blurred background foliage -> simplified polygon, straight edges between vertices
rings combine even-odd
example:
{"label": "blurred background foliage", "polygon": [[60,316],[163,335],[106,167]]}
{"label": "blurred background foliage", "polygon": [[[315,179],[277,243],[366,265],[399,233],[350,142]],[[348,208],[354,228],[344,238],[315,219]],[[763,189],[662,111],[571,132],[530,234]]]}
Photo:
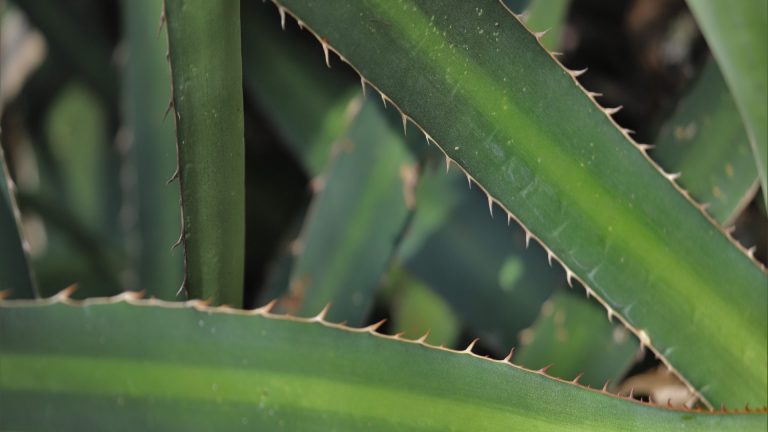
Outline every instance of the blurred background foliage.
{"label": "blurred background foliage", "polygon": [[[547,255],[536,243],[526,247],[525,233],[499,215],[489,216],[484,195],[468,186],[455,169],[446,175],[442,160],[413,129],[403,138],[399,115],[385,109],[374,95],[363,96],[356,75],[338,60],[328,69],[317,41],[290,22],[283,33],[276,9],[257,1],[242,1],[246,166],[246,254],[244,304],[250,309],[277,297],[280,311],[313,316],[329,301],[334,303],[329,319],[357,325],[388,318],[386,331],[415,339],[428,330],[429,342],[459,348],[480,336],[475,352],[501,357],[513,346],[519,347],[518,363],[536,369],[555,363],[549,373],[569,379],[583,371],[583,382],[597,387],[610,380],[614,389],[628,391],[623,383],[631,382],[637,396],[664,394],[683,404],[691,397],[680,383],[656,370],[658,362],[639,348],[634,336],[608,321],[602,308],[584,298],[582,288],[568,289],[562,268],[547,264]],[[166,184],[177,164],[172,120],[163,121],[170,95],[165,36],[160,33],[161,0],[7,0],[0,5],[2,35],[0,85],[2,145],[17,192],[34,275],[42,297],[77,283],[76,297],[110,295],[125,290],[141,290],[166,299],[182,299],[183,252],[172,247],[179,234],[178,184]],[[713,80],[702,100],[717,97],[718,70],[692,16],[682,0],[561,1],[547,2],[552,11],[536,13],[529,25],[555,28],[544,41],[569,69],[590,69],[580,80],[584,87],[603,94],[603,106],[623,106],[616,122],[635,131],[638,142],[657,143],[655,155],[664,167],[681,165],[694,129],[710,113],[676,113],[699,81]],[[766,262],[766,209],[756,196],[754,172],[729,189],[718,186],[688,186],[698,199],[711,203],[732,190],[741,195],[730,207],[717,208],[718,221],[735,227],[737,238]],[[740,118],[721,116],[721,137],[750,157]],[[507,1],[515,12],[527,10],[529,1]]]}

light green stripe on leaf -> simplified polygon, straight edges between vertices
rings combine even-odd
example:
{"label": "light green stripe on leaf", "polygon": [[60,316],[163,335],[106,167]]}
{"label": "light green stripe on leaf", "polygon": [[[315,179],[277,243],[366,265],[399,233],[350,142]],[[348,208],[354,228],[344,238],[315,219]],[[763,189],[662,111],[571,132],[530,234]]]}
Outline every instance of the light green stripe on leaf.
{"label": "light green stripe on leaf", "polygon": [[460,2],[447,9],[440,0],[372,0],[353,2],[334,0],[321,4],[305,0],[285,0],[277,3],[303,22],[427,132],[440,147],[497,201],[509,210],[579,278],[712,403],[735,406],[768,404],[768,373],[763,366],[768,362],[768,319],[764,306],[768,300],[767,275],[651,165],[643,154],[540,45],[536,39],[497,1]]}
{"label": "light green stripe on leaf", "polygon": [[97,302],[81,305],[6,302],[0,305],[0,367],[0,393],[3,397],[0,428],[14,430],[46,429],[71,430],[109,426],[109,430],[232,430],[236,429],[341,430],[510,430],[543,431],[684,430],[753,431],[765,429],[767,414],[711,414],[656,408],[582,388],[503,363],[333,326],[258,313],[223,313],[212,309],[198,310],[177,304],[167,307]]}

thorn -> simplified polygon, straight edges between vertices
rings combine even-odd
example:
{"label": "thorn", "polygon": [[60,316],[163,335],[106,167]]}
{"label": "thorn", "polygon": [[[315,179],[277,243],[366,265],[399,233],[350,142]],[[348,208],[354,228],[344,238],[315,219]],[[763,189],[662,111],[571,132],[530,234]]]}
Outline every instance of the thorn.
{"label": "thorn", "polygon": [[507,216],[507,222],[508,226],[510,226],[511,222],[512,215],[508,211]]}
{"label": "thorn", "polygon": [[615,114],[620,111],[623,107],[623,105],[619,105],[619,106],[611,108],[604,108],[605,113],[611,116]]}
{"label": "thorn", "polygon": [[754,255],[756,250],[756,246],[753,246],[747,249],[747,254],[750,258],[754,258]]}
{"label": "thorn", "polygon": [[472,340],[464,351],[464,352],[471,353],[475,345],[479,340],[479,338],[476,338]]}
{"label": "thorn", "polygon": [[360,76],[360,82],[361,84],[363,97],[366,97],[366,82],[365,78],[361,75]]}
{"label": "thorn", "polygon": [[622,132],[623,132],[627,135],[634,135],[635,133],[635,131],[631,129],[625,128],[621,128]]}
{"label": "thorn", "polygon": [[380,93],[381,99],[385,108],[387,108],[386,96],[381,92]]}
{"label": "thorn", "polygon": [[451,159],[449,157],[446,153],[445,155],[445,159],[446,171],[447,174],[449,172],[450,164]]}
{"label": "thorn", "polygon": [[547,257],[550,268],[552,265],[552,259],[553,255],[551,251],[548,248],[547,251]]}
{"label": "thorn", "polygon": [[608,387],[610,380],[606,380],[603,386],[601,391],[605,393],[607,393]]}
{"label": "thorn", "polygon": [[725,232],[729,235],[733,234],[733,233],[735,230],[735,225],[732,225],[725,228],[724,229]]}
{"label": "thorn", "polygon": [[285,10],[282,6],[278,6],[278,11],[280,16],[281,26],[282,30],[285,30]]}
{"label": "thorn", "polygon": [[304,30],[305,25],[303,21],[299,20],[297,20],[297,23],[300,29],[300,30]]}
{"label": "thorn", "polygon": [[430,334],[430,330],[427,330],[424,335],[423,335],[418,339],[415,341],[422,344],[425,344],[427,339],[428,338]]}
{"label": "thorn", "polygon": [[315,317],[311,318],[311,321],[316,322],[324,322],[327,315],[330,309],[331,305],[331,303],[327,303],[323,308]]}
{"label": "thorn", "polygon": [[566,272],[567,282],[570,288],[573,288],[572,280],[574,276],[572,272],[568,269],[566,269]]}
{"label": "thorn", "polygon": [[487,194],[488,205],[489,211],[492,218],[493,218],[493,201],[489,194],[488,196]]}
{"label": "thorn", "polygon": [[401,111],[401,116],[404,134],[405,135],[407,135],[407,116],[402,112]]}
{"label": "thorn", "polygon": [[184,231],[182,227],[178,240],[171,246],[171,250],[173,250],[182,244],[184,236]]}
{"label": "thorn", "polygon": [[514,346],[507,355],[503,360],[503,361],[511,364],[511,361],[514,355],[515,350]]}
{"label": "thorn", "polygon": [[[570,74],[575,78],[577,78],[582,75],[588,71],[588,68],[583,68],[585,69],[577,70],[569,70]],[[601,93],[600,96],[602,96]]]}
{"label": "thorn", "polygon": [[589,91],[587,93],[590,97],[594,98],[601,97],[604,95],[602,93]]}
{"label": "thorn", "polygon": [[579,381],[582,377],[584,373],[582,372],[583,373],[579,373],[571,382],[574,384],[579,384]]}
{"label": "thorn", "polygon": [[669,173],[665,174],[665,176],[668,180],[673,182],[679,178],[681,174],[682,173],[678,172],[676,173]]}
{"label": "thorn", "polygon": [[176,168],[172,176],[166,181],[166,185],[167,185],[171,184],[174,180],[178,179],[180,174],[179,171],[178,161],[176,167]]}
{"label": "thorn", "polygon": [[590,289],[588,288],[585,289],[586,297],[588,299],[590,299],[591,294],[590,293]]}
{"label": "thorn", "polygon": [[533,34],[535,35],[536,39],[540,40],[541,38],[545,36],[550,29],[546,29],[546,30],[539,32],[534,32]]}
{"label": "thorn", "polygon": [[388,319],[383,319],[379,321],[366,327],[364,329],[370,333],[375,333],[387,320]]}
{"label": "thorn", "polygon": [[529,246],[530,242],[532,236],[530,232],[526,230],[525,233],[525,240],[526,250]]}
{"label": "thorn", "polygon": [[162,13],[161,11],[160,21],[158,26],[157,37],[159,37],[166,22],[166,17],[164,7]]}
{"label": "thorn", "polygon": [[400,333],[396,333],[393,337],[396,339],[401,339],[402,337],[405,333],[406,332],[398,332]]}
{"label": "thorn", "polygon": [[607,311],[608,321],[612,323],[613,315],[613,313],[611,309],[607,309]]}
{"label": "thorn", "polygon": [[278,302],[278,301],[277,297],[258,309],[255,311],[260,314],[266,314],[271,312]]}
{"label": "thorn", "polygon": [[634,397],[634,387],[631,387],[628,397],[629,399],[633,399]]}
{"label": "thorn", "polygon": [[471,179],[468,173],[465,172],[465,176],[466,176],[469,189],[471,189]]}
{"label": "thorn", "polygon": [[324,53],[325,61],[328,68],[330,68],[329,55],[329,47],[327,41],[327,39],[323,38],[320,39],[321,43]]}
{"label": "thorn", "polygon": [[171,96],[163,116],[163,121],[165,121],[168,115],[172,109],[173,109],[174,105],[173,97]]}
{"label": "thorn", "polygon": [[74,292],[78,289],[78,285],[75,283],[68,286],[62,290],[54,296],[56,300],[56,301],[60,301],[64,300],[69,299]]}
{"label": "thorn", "polygon": [[646,144],[637,144],[637,146],[641,151],[646,152],[649,150],[651,150],[655,147],[654,145]]}
{"label": "thorn", "polygon": [[541,368],[537,371],[538,373],[546,375],[547,370],[550,369],[553,365],[554,364],[549,364]]}

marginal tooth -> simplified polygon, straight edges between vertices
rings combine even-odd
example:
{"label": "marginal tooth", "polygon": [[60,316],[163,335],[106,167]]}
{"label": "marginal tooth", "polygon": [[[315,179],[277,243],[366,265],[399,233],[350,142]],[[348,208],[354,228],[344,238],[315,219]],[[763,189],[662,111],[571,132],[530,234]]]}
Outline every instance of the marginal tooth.
{"label": "marginal tooth", "polygon": [[526,250],[529,246],[530,242],[532,236],[530,232],[526,230],[525,233],[525,240]]}
{"label": "marginal tooth", "polygon": [[510,226],[512,217],[511,213],[508,212],[507,215],[507,222],[508,226]]}
{"label": "marginal tooth", "polygon": [[541,368],[537,371],[538,373],[546,375],[547,370],[550,369],[553,365],[554,364],[549,364]]}
{"label": "marginal tooth", "polygon": [[548,28],[547,30],[546,30],[539,32],[535,32],[533,33],[537,39],[540,39],[546,35],[549,30]]}
{"label": "marginal tooth", "polygon": [[750,258],[754,258],[754,255],[756,250],[756,246],[753,246],[747,249],[747,254]]}
{"label": "marginal tooth", "polygon": [[623,105],[619,105],[619,106],[611,108],[604,108],[605,113],[612,116],[613,115],[619,112],[623,107]]}
{"label": "marginal tooth", "polygon": [[609,322],[613,323],[612,322],[613,316],[613,311],[611,309],[607,309],[607,315]]}
{"label": "marginal tooth", "polygon": [[514,346],[507,355],[502,361],[506,362],[511,364],[511,361],[514,355],[515,350]]}
{"label": "marginal tooth", "polygon": [[173,96],[171,96],[163,116],[163,121],[165,121],[168,115],[173,108],[174,106]]}
{"label": "marginal tooth", "polygon": [[448,173],[450,168],[450,164],[451,160],[449,156],[446,153],[445,158],[446,173]]}
{"label": "marginal tooth", "polygon": [[332,304],[328,303],[323,308],[316,316],[311,319],[311,321],[316,322],[325,322],[325,319],[330,309],[331,305]]}
{"label": "marginal tooth", "polygon": [[665,176],[667,179],[673,182],[679,178],[681,174],[682,173],[679,172],[675,173],[666,173]]}
{"label": "marginal tooth", "polygon": [[584,373],[582,372],[583,373],[579,373],[571,382],[574,384],[579,384],[579,380],[580,380]]}
{"label": "marginal tooth", "polygon": [[637,146],[641,151],[646,152],[649,150],[653,149],[655,147],[654,145],[646,144],[639,144],[638,142]]}
{"label": "marginal tooth", "polygon": [[610,380],[607,380],[604,384],[601,390],[602,392],[607,393],[608,387]]}
{"label": "marginal tooth", "polygon": [[572,280],[574,276],[572,272],[568,269],[566,269],[567,282],[570,288],[573,288],[573,285]]}
{"label": "marginal tooth", "polygon": [[428,338],[430,334],[430,330],[427,330],[424,335],[423,335],[418,339],[415,341],[422,344],[425,344],[427,339]]}
{"label": "marginal tooth", "polygon": [[551,51],[550,54],[555,57],[559,57],[563,55],[563,53],[561,52]]}
{"label": "marginal tooth", "polygon": [[493,201],[489,194],[487,196],[488,206],[491,217],[493,217]]}
{"label": "marginal tooth", "polygon": [[586,289],[585,288],[586,297],[588,300],[591,296],[591,291],[590,289],[585,287]]}
{"label": "marginal tooth", "polygon": [[469,353],[473,353],[472,351],[475,345],[479,340],[479,338],[474,338],[476,339],[473,339],[464,351],[465,352]]}
{"label": "marginal tooth", "polygon": [[570,74],[575,78],[577,78],[582,75],[588,71],[588,68],[583,68],[585,69],[577,70],[569,70]]}
{"label": "marginal tooth", "polygon": [[365,98],[366,94],[366,82],[365,78],[361,75],[360,77],[360,81],[362,89],[362,93]]}
{"label": "marginal tooth", "polygon": [[387,99],[385,95],[384,94],[380,92],[381,99],[383,103],[385,108],[387,108],[387,103],[386,99]]}
{"label": "marginal tooth", "polygon": [[179,168],[178,161],[176,167],[175,171],[171,177],[166,181],[166,185],[170,184],[171,183],[179,177]]}
{"label": "marginal tooth", "polygon": [[547,250],[547,256],[548,262],[551,268],[552,264],[552,260],[553,256],[552,252],[548,249]]}
{"label": "marginal tooth", "polygon": [[471,189],[471,179],[468,173],[465,172],[465,176],[466,176],[469,189]]}
{"label": "marginal tooth", "polygon": [[329,46],[326,38],[321,38],[321,43],[324,53],[325,61],[328,68],[330,68],[329,55]]}
{"label": "marginal tooth", "polygon": [[300,29],[303,30],[304,30],[304,26],[305,26],[303,21],[299,20],[297,20],[297,23]]}
{"label": "marginal tooth", "polygon": [[602,93],[589,91],[587,93],[590,97],[594,98],[601,97],[604,95]]}
{"label": "marginal tooth", "polygon": [[396,333],[393,337],[395,339],[401,339],[402,337],[405,333],[406,332],[398,332],[400,333]]}
{"label": "marginal tooth", "polygon": [[631,129],[627,128],[621,128],[622,132],[628,136],[630,135],[634,135],[635,133],[635,131]]}
{"label": "marginal tooth", "polygon": [[525,11],[525,12],[517,14],[513,14],[516,18],[522,22],[528,21],[527,20],[529,16],[529,11]]}
{"label": "marginal tooth", "polygon": [[285,30],[285,14],[286,16],[285,10],[282,6],[278,6],[279,15],[280,15],[281,26],[282,30]]}
{"label": "marginal tooth", "polygon": [[401,112],[401,116],[404,134],[405,135],[407,135],[407,117],[405,114]]}
{"label": "marginal tooth", "polygon": [[724,229],[725,232],[730,235],[735,231],[735,225],[732,225],[725,228]]}
{"label": "marginal tooth", "polygon": [[278,302],[278,301],[277,297],[269,302],[265,305],[259,308],[255,311],[258,314],[267,314],[271,312]]}
{"label": "marginal tooth", "polygon": [[384,319],[383,319],[379,321],[364,328],[364,330],[370,333],[376,333],[377,330],[388,320]]}
{"label": "marginal tooth", "polygon": [[173,250],[181,245],[183,241],[184,236],[184,232],[183,228],[182,228],[179,236],[175,243],[171,246],[171,250]]}

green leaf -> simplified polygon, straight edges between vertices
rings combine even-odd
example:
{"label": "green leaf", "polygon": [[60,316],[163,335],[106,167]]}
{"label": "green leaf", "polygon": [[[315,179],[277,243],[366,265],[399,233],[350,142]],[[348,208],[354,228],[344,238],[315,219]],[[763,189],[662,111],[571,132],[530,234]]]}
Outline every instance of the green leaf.
{"label": "green leaf", "polygon": [[361,107],[347,134],[338,142],[330,169],[316,181],[321,189],[308,212],[302,234],[297,242],[298,256],[291,273],[289,292],[283,303],[288,311],[302,315],[316,314],[329,303],[334,303],[328,315],[335,321],[345,320],[353,325],[361,324],[365,319],[373,302],[373,292],[388,267],[415,202],[415,187],[419,170],[415,160],[403,143],[399,131],[393,129],[381,109],[370,100]]}
{"label": "green leaf", "polygon": [[164,113],[170,98],[171,84],[165,57],[167,44],[164,39],[158,36],[158,20],[163,7],[163,0],[122,0],[122,7],[127,40],[128,58],[124,75],[124,96],[130,143],[128,155],[130,161],[126,169],[135,173],[136,183],[128,200],[138,216],[135,226],[130,227],[138,248],[134,257],[137,274],[136,285],[129,288],[146,290],[147,295],[169,300],[174,299],[183,278],[182,250],[171,252],[171,247],[177,239],[180,228],[180,209],[178,203],[178,185],[166,185],[167,179],[172,175],[176,161],[173,123],[171,119],[164,120]]}
{"label": "green leaf", "polygon": [[399,265],[394,265],[387,275],[382,292],[389,304],[392,318],[392,325],[394,332],[399,333],[406,339],[417,339],[423,337],[427,343],[437,346],[455,347],[460,334],[461,328],[460,322],[448,304],[429,287],[421,281],[411,275]]}
{"label": "green leaf", "polygon": [[652,154],[667,171],[681,173],[680,184],[687,189],[696,200],[709,205],[707,211],[722,225],[729,225],[752,198],[757,181],[757,173],[747,137],[735,104],[715,63],[710,61],[684,99],[679,103],[675,113],[664,125]]}
{"label": "green leaf", "polygon": [[210,299],[216,304],[227,304],[238,307],[242,304],[243,290],[245,218],[244,175],[244,142],[239,0],[225,0],[213,2],[205,0],[165,0],[165,13],[168,29],[178,152],[178,170],[182,200],[184,253],[187,276],[185,283],[190,298]]}
{"label": "green leaf", "polygon": [[529,369],[539,369],[551,365],[547,370],[548,374],[566,379],[572,379],[580,374],[579,383],[599,388],[609,381],[614,384],[618,382],[637,358],[639,341],[621,326],[610,324],[597,306],[562,290],[555,293],[543,306],[539,317],[533,327],[523,332],[522,344],[515,358],[516,362]]}
{"label": "green leaf", "polygon": [[310,176],[318,176],[327,166],[332,145],[346,132],[353,117],[348,111],[359,90],[349,83],[345,76],[327,68],[319,60],[322,55],[321,51],[308,49],[306,42],[289,31],[281,31],[273,8],[260,2],[243,2],[243,23],[242,27],[244,83],[261,109],[268,117]]}
{"label": "green leaf", "polygon": [[764,53],[768,52],[768,4],[763,1],[749,1],[723,2],[704,0],[688,0],[687,3],[695,17],[733,95],[734,100],[743,120],[752,149],[759,176],[761,180],[764,202],[768,202],[768,174],[765,167],[768,162],[768,109],[766,103],[768,99],[768,56]]}
{"label": "green leaf", "polygon": [[468,189],[466,181],[454,171],[447,176],[441,166],[436,170],[425,170],[417,195],[417,207],[413,222],[399,254],[405,268],[418,278],[424,281],[446,300],[461,318],[486,345],[502,354],[518,344],[517,334],[533,322],[541,305],[558,285],[564,285],[562,271],[549,268],[546,253],[535,244],[527,251],[524,232],[516,227],[509,227],[505,217],[490,217],[481,192]]}
{"label": "green leaf", "polygon": [[5,296],[12,298],[32,298],[38,296],[23,244],[20,215],[15,197],[15,186],[8,172],[2,147],[0,145],[0,236],[3,240],[0,244],[0,293],[0,297]]}
{"label": "green leaf", "polygon": [[319,3],[303,0],[284,0],[276,3],[282,12],[296,17],[316,36],[327,53],[336,52],[412,121],[489,195],[489,202],[510,211],[592,294],[668,364],[698,389],[708,403],[768,405],[768,346],[768,318],[764,306],[768,301],[766,273],[735,242],[660,173],[648,157],[576,81],[576,73],[565,70],[501,3],[490,0],[458,3],[449,8],[437,0],[366,1],[350,2],[336,0]]}
{"label": "green leaf", "polygon": [[419,430],[532,430],[613,431],[679,430],[754,431],[765,430],[767,414],[720,414],[659,408],[586,389],[499,361],[486,360],[470,354],[437,349],[375,333],[373,327],[357,330],[312,319],[295,319],[269,314],[262,310],[247,312],[206,308],[198,302],[187,304],[132,300],[130,294],[110,300],[92,300],[81,306],[51,302],[5,302],[0,305],[0,366],[0,393],[3,397],[0,428],[7,430],[243,430]]}

